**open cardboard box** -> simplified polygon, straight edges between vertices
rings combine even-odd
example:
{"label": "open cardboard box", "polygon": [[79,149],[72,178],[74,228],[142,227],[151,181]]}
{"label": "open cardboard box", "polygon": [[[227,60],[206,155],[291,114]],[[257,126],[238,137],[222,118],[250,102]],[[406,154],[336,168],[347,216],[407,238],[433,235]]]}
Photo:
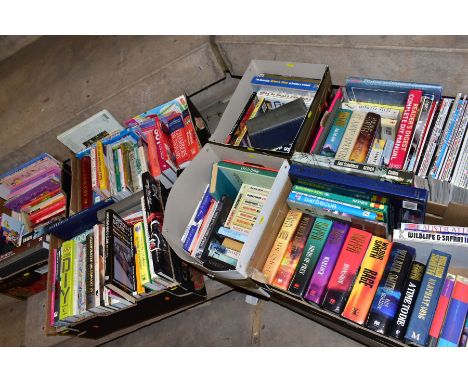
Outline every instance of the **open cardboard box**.
{"label": "open cardboard box", "polygon": [[320,117],[325,106],[325,102],[331,93],[332,83],[328,65],[262,60],[252,60],[249,65],[231,98],[228,105],[225,110],[215,131],[210,138],[210,142],[223,144],[224,146],[226,138],[235,124],[244,107],[248,101],[253,91],[250,81],[253,77],[262,73],[268,73],[286,76],[292,76],[309,78],[322,80],[307,114],[302,124],[298,135],[288,155],[268,150],[258,150],[254,148],[248,150],[258,151],[268,153],[275,155],[282,155],[288,157],[292,155],[294,151],[304,151],[309,144],[314,135]]}

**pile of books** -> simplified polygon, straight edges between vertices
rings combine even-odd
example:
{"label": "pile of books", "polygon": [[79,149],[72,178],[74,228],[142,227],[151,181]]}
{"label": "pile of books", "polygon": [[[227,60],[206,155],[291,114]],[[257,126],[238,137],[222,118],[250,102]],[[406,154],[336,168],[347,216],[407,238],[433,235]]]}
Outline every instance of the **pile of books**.
{"label": "pile of books", "polygon": [[207,131],[201,119],[198,119],[196,124],[190,111],[187,98],[185,96],[181,96],[164,104],[151,109],[146,112],[132,118],[125,122],[126,126],[130,128],[138,126],[143,133],[148,145],[149,167],[151,173],[155,178],[160,180],[165,187],[170,188],[177,178],[177,171],[187,167],[200,150],[201,146],[197,130],[202,130]]}
{"label": "pile of books", "polygon": [[[390,241],[340,221],[306,214],[292,208],[287,214],[279,233],[262,270],[266,283],[319,306],[342,317],[382,334],[410,343],[425,346],[459,346],[463,329],[467,325],[468,301],[468,278],[447,273],[452,255],[432,248],[426,264],[416,261],[422,254],[417,245],[412,246]],[[463,252],[468,250],[468,235],[464,235]]]}
{"label": "pile of books", "polygon": [[57,327],[67,326],[94,315],[124,309],[150,293],[167,289],[175,285],[176,277],[170,249],[162,236],[161,229],[163,222],[163,206],[159,184],[147,171],[142,177],[145,191],[141,201],[141,209],[135,212],[131,212],[122,218],[110,209],[106,210],[105,224],[96,224],[92,229],[62,243],[60,247],[53,250],[51,260],[53,262],[51,279],[55,281],[51,290],[50,323]]}
{"label": "pile of books", "polygon": [[259,149],[275,151],[281,153],[289,153],[299,133],[305,118],[320,85],[321,79],[302,78],[264,73],[251,78],[252,94],[224,143],[242,147],[253,147]]}
{"label": "pile of books", "polygon": [[20,246],[22,241],[22,236],[42,229],[51,222],[59,219],[66,215],[67,201],[67,196],[62,190],[62,164],[48,154],[44,153],[22,165],[15,168],[0,176],[0,197],[4,200],[3,207],[10,212],[3,213],[1,218],[2,228],[2,243],[5,249],[12,249],[9,245]]}
{"label": "pile of books", "polygon": [[235,269],[243,246],[257,219],[266,201],[277,172],[276,170],[259,167],[254,165],[229,161],[221,161],[213,164],[211,182],[206,187],[203,195],[195,210],[182,238],[183,249],[192,256],[200,260],[206,268],[214,270],[224,270]]}

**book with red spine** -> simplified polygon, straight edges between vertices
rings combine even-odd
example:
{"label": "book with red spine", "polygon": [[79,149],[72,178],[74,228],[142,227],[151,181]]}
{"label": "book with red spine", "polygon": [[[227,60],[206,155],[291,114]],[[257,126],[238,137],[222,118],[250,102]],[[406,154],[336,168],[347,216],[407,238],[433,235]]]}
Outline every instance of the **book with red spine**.
{"label": "book with red spine", "polygon": [[91,158],[88,156],[84,156],[80,161],[80,166],[81,168],[80,172],[81,182],[81,209],[83,210],[88,208],[92,206],[93,195],[91,181]]}
{"label": "book with red spine", "polygon": [[66,202],[66,200],[65,196],[56,202],[35,212],[30,214],[29,217],[30,221],[33,222],[33,223],[47,215],[48,215],[55,211],[60,209],[65,206]]}
{"label": "book with red spine", "polygon": [[170,138],[165,131],[165,127],[159,119],[155,118],[156,122],[154,130],[154,135],[156,143],[157,152],[160,169],[163,174],[170,180],[174,183],[177,178],[177,171],[178,167],[177,158],[172,139],[172,133]]}
{"label": "book with red spine", "polygon": [[413,133],[414,128],[417,121],[417,116],[422,95],[422,90],[412,90],[409,91],[407,100],[403,112],[399,128],[396,136],[389,163],[389,168],[401,170],[405,163]]}
{"label": "book with red spine", "polygon": [[324,297],[322,306],[326,309],[336,313],[341,314],[345,306],[347,298],[350,292],[357,273],[372,238],[372,234],[368,232],[354,228],[350,228],[341,252],[338,259],[328,284],[326,292]]}
{"label": "book with red spine", "polygon": [[453,288],[455,284],[456,276],[449,273],[446,278],[441,294],[439,298],[437,306],[431,326],[429,332],[429,337],[428,346],[434,347],[438,345],[437,344],[443,325],[446,315],[452,293]]}
{"label": "book with red spine", "polygon": [[272,285],[284,290],[287,290],[295,272],[298,263],[304,249],[305,244],[312,228],[315,218],[309,215],[303,214],[291,242],[291,251],[286,253],[283,258]]}
{"label": "book with red spine", "polygon": [[53,218],[57,217],[65,212],[66,207],[64,206],[62,206],[62,207],[53,211],[47,215],[44,216],[40,218],[33,222],[32,222],[35,227],[36,227],[40,224],[45,223],[52,219]]}
{"label": "book with red spine", "polygon": [[152,130],[146,133],[146,137],[148,152],[148,158],[149,172],[155,179],[159,179],[161,175],[161,170],[158,159],[158,152],[155,137]]}
{"label": "book with red spine", "polygon": [[183,117],[184,125],[184,129],[186,132],[187,139],[188,143],[188,147],[191,158],[192,160],[197,155],[200,150],[201,146],[197,135],[196,132],[191,115],[187,112],[187,114]]}

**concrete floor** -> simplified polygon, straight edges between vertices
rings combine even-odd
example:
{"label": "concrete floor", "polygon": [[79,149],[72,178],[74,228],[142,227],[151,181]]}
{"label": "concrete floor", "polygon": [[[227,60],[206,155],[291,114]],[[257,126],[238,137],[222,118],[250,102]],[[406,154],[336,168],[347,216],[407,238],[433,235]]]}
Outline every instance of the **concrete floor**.
{"label": "concrete floor", "polygon": [[[446,94],[451,95],[467,89],[468,38],[455,36],[233,36],[222,36],[96,37],[86,36],[64,37],[57,36],[34,38],[32,43],[0,62],[0,131],[3,137],[8,137],[8,145],[3,145],[0,154],[0,173],[45,151],[63,160],[68,156],[67,150],[55,139],[57,135],[106,107],[120,122],[182,93],[195,94],[192,99],[205,116],[212,132],[237,82],[225,72],[241,75],[252,58],[329,64],[334,83],[342,83],[347,75],[363,75],[383,78],[443,83]],[[210,301],[159,321],[128,329],[100,341],[94,341],[65,337],[46,337],[43,331],[45,293],[41,293],[25,301],[17,301],[0,294],[0,345],[5,346],[179,346],[358,346],[356,342],[271,302],[260,302],[255,306],[245,303],[245,295],[228,289],[209,279]]]}

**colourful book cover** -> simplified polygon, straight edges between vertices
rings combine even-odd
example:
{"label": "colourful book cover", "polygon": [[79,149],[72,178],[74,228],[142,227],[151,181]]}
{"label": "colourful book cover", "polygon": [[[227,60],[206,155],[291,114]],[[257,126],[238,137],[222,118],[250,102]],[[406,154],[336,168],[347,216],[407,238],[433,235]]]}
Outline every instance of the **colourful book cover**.
{"label": "colourful book cover", "polygon": [[334,222],[331,230],[328,236],[326,243],[318,260],[317,265],[312,275],[307,292],[304,297],[308,301],[320,304],[321,302],[336,262],[340,253],[347,235],[349,228],[348,224],[343,224],[338,222]]}
{"label": "colourful book cover", "polygon": [[321,155],[329,157],[335,157],[337,151],[344,134],[350,118],[352,114],[352,112],[348,110],[343,110],[341,108],[333,122],[328,135],[320,153]]}
{"label": "colourful book cover", "polygon": [[288,289],[289,292],[301,297],[304,295],[310,279],[332,227],[333,221],[320,217],[316,217],[315,221],[310,234],[308,238],[292,279]]}
{"label": "colourful book cover", "polygon": [[286,253],[281,262],[280,266],[272,285],[284,290],[287,290],[305,246],[308,237],[312,228],[315,218],[309,215],[304,214],[300,221],[297,229],[292,240],[292,246],[291,251]]}
{"label": "colourful book cover", "polygon": [[367,157],[370,150],[372,146],[376,133],[380,127],[380,115],[373,113],[367,113],[358,136],[358,137],[349,157],[349,161],[360,163],[366,162]]}
{"label": "colourful book cover", "polygon": [[75,243],[72,239],[63,243],[61,249],[60,281],[60,306],[59,321],[74,315],[74,306],[75,302],[74,298],[76,286],[75,285],[77,281],[74,277],[75,275]]}
{"label": "colourful book cover", "polygon": [[419,107],[422,96],[422,90],[410,90],[402,116],[392,151],[388,168],[402,170],[404,165],[415,125]]}
{"label": "colourful book cover", "polygon": [[356,275],[372,238],[372,234],[365,231],[354,228],[350,228],[341,252],[329,281],[322,306],[326,309],[336,313],[340,314],[344,308],[347,298],[351,290]]}
{"label": "colourful book cover", "polygon": [[366,325],[370,329],[382,334],[387,334],[390,329],[396,315],[401,297],[404,285],[409,273],[415,256],[415,249],[399,243],[394,243],[391,250],[390,257],[372,303]]}
{"label": "colourful book cover", "polygon": [[461,338],[468,310],[468,278],[459,275],[456,279],[443,327],[440,336],[438,347],[457,347]]}
{"label": "colourful book cover", "polygon": [[45,178],[43,182],[39,185],[33,189],[32,189],[27,192],[7,201],[4,205],[7,208],[14,211],[19,212],[22,206],[28,203],[32,200],[40,196],[45,193],[54,191],[61,186],[60,178]]}
{"label": "colourful book cover", "polygon": [[404,338],[408,342],[417,344],[422,346],[426,346],[428,340],[429,330],[433,319],[437,304],[447,273],[450,262],[451,255],[437,250],[432,250],[431,254],[427,263],[426,269],[422,280],[420,290],[417,296],[413,313],[410,318],[407,330]]}
{"label": "colourful book cover", "polygon": [[429,332],[429,337],[428,346],[432,347],[437,346],[437,344],[444,322],[455,282],[456,276],[451,274],[447,274],[441,294],[439,298],[437,306],[431,326]]}
{"label": "colourful book cover", "polygon": [[110,197],[111,194],[109,189],[109,185],[108,172],[105,162],[104,152],[103,145],[102,141],[98,141],[96,144],[96,155],[98,170],[98,184],[101,194],[106,198]]}
{"label": "colourful book cover", "polygon": [[467,347],[468,345],[468,315],[467,317],[464,326],[462,334],[459,345],[459,347]]}
{"label": "colourful book cover", "polygon": [[265,277],[268,284],[272,283],[284,255],[302,216],[301,212],[293,210],[289,210],[281,228],[273,245],[263,268],[262,272]]}
{"label": "colourful book cover", "polygon": [[361,128],[367,114],[366,112],[354,111],[351,117],[337,152],[335,156],[335,160],[341,160],[345,161],[349,160],[349,158],[356,142],[360,133]]}
{"label": "colourful book cover", "polygon": [[362,325],[365,321],[377,289],[379,283],[382,276],[391,251],[392,243],[385,239],[379,237],[373,236],[371,242],[364,258],[359,272],[342,315],[343,317]]}
{"label": "colourful book cover", "polygon": [[425,269],[425,265],[417,261],[413,261],[408,278],[405,284],[400,302],[390,334],[393,337],[397,339],[402,340],[406,332],[407,327],[414,308],[416,297],[418,294]]}
{"label": "colourful book cover", "polygon": [[136,269],[138,271],[142,287],[146,287],[147,284],[151,284],[152,281],[150,275],[149,269],[147,249],[145,237],[144,232],[143,222],[138,222],[133,227],[134,239],[134,243],[138,257]]}

